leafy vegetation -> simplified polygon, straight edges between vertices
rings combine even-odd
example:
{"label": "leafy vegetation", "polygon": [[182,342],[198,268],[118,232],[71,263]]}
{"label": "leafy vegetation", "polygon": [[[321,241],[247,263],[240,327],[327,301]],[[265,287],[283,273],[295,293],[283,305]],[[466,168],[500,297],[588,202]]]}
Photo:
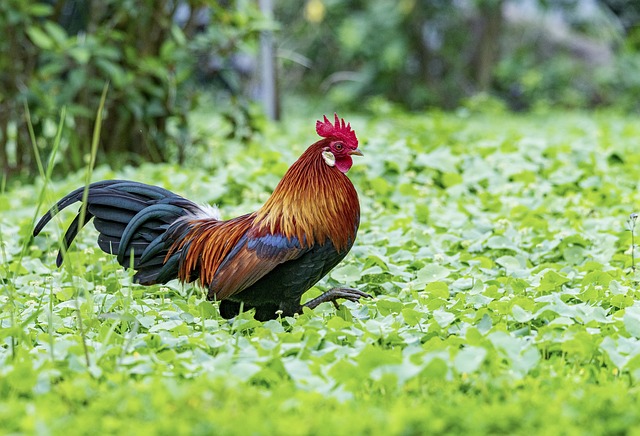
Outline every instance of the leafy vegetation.
{"label": "leafy vegetation", "polygon": [[[214,83],[223,82],[226,91],[237,94],[238,72],[229,67],[231,55],[254,51],[259,29],[267,24],[253,2],[187,1],[155,1],[133,2],[128,0],[84,1],[70,0],[35,1],[7,0],[0,5],[0,32],[8,36],[0,42],[0,144],[0,166],[5,174],[27,176],[35,173],[36,162],[28,132],[24,107],[28,104],[40,148],[53,140],[59,108],[66,107],[66,129],[60,145],[66,157],[58,166],[63,173],[84,167],[95,113],[105,82],[111,85],[106,99],[104,126],[111,133],[102,140],[101,160],[110,162],[113,166],[141,162],[182,162],[185,158],[185,150],[200,140],[190,129],[187,116],[202,95],[203,82]],[[230,103],[227,94],[220,93],[218,103],[233,117],[240,110]]]}
{"label": "leafy vegetation", "polygon": [[[542,0],[522,2],[499,0],[436,1],[394,0],[308,0],[301,2],[274,2],[272,13],[262,14],[257,2],[244,0],[161,1],[101,0],[7,0],[0,2],[0,33],[7,36],[0,43],[0,168],[11,179],[30,180],[38,168],[27,125],[27,105],[41,153],[49,154],[46,144],[53,140],[59,109],[66,106],[66,128],[60,146],[66,158],[57,162],[58,175],[78,170],[85,165],[95,109],[105,83],[109,82],[104,124],[110,135],[103,140],[99,159],[115,168],[145,162],[183,163],[190,158],[190,150],[207,141],[197,135],[188,115],[208,93],[210,109],[225,114],[236,126],[230,133],[247,140],[259,129],[262,118],[250,100],[263,94],[261,56],[274,57],[282,99],[297,95],[330,101],[334,107],[359,110],[363,102],[382,98],[414,111],[442,107],[452,111],[470,98],[491,96],[515,111],[538,110],[551,107],[578,108],[610,107],[637,112],[640,107],[640,3],[635,0]],[[265,30],[272,31],[276,49],[274,54],[259,53],[259,34]]]}
{"label": "leafy vegetation", "polygon": [[278,2],[275,19],[284,24],[278,34],[281,45],[283,74],[289,91],[293,85],[307,93],[331,98],[339,107],[359,108],[362,101],[374,96],[380,96],[414,110],[432,107],[455,109],[467,98],[484,93],[497,97],[512,109],[520,111],[545,107],[586,108],[611,106],[637,111],[640,92],[637,72],[640,61],[640,3],[633,0],[542,0],[522,2],[498,0],[469,0],[461,3],[448,1],[379,0],[375,2],[356,0],[311,0],[304,2]]}
{"label": "leafy vegetation", "polygon": [[[620,434],[640,430],[640,310],[636,253],[632,241],[638,197],[638,120],[613,114],[485,115],[462,109],[456,114],[426,113],[407,116],[381,104],[371,117],[347,117],[358,132],[365,155],[349,173],[362,198],[362,226],[353,252],[319,287],[350,284],[377,296],[360,304],[346,302],[337,310],[329,303],[295,317],[260,323],[247,312],[228,323],[197,287],[177,285],[140,287],[95,245],[95,232],[83,231],[61,270],[55,269],[55,253],[63,223],[48,236],[29,240],[34,217],[55,199],[84,183],[84,172],[54,183],[12,187],[0,197],[1,317],[0,344],[0,428],[6,433],[93,433],[152,432],[161,434],[386,433]],[[301,116],[283,126],[267,128],[263,138],[245,146],[213,140],[198,169],[157,164],[115,172],[101,165],[92,179],[123,177],[161,185],[196,200],[218,203],[227,217],[255,209],[265,200],[287,167],[314,138],[310,117]],[[224,125],[200,115],[196,123],[214,139],[224,131]],[[34,209],[41,191],[45,193],[38,212]],[[320,288],[312,288],[306,297],[319,296]]]}

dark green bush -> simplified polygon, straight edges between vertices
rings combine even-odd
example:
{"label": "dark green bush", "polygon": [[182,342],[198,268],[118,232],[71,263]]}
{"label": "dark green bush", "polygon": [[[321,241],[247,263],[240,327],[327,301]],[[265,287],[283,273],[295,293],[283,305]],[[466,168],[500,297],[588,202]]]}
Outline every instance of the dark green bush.
{"label": "dark green bush", "polygon": [[207,58],[214,56],[223,58],[253,45],[262,20],[253,2],[203,0],[178,2],[167,0],[67,0],[39,1],[5,0],[0,3],[0,32],[5,36],[0,42],[0,164],[7,173],[33,169],[33,154],[26,127],[24,104],[28,103],[39,147],[45,149],[55,130],[56,121],[63,106],[68,108],[60,169],[73,170],[82,166],[89,146],[95,115],[104,85],[109,83],[101,143],[102,158],[115,164],[184,159],[184,150],[190,143],[187,113],[195,105],[198,94],[197,71],[207,67]]}

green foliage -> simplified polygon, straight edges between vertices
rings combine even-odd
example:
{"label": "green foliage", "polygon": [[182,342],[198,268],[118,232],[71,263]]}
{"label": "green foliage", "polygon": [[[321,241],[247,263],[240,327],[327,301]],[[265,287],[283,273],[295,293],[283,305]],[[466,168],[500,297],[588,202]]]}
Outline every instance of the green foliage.
{"label": "green foliage", "polygon": [[[145,1],[136,3],[129,0],[29,2],[8,0],[0,5],[0,32],[7,36],[0,44],[0,67],[4,73],[0,79],[0,163],[4,171],[29,173],[35,166],[24,118],[24,104],[28,103],[40,150],[48,152],[55,130],[55,121],[62,106],[67,108],[67,126],[61,145],[66,157],[59,165],[65,171],[81,169],[89,152],[88,143],[101,93],[106,83],[110,86],[105,107],[104,130],[110,133],[102,138],[102,160],[108,159],[113,164],[168,161],[181,162],[185,159],[185,149],[199,141],[190,130],[187,115],[197,102],[198,74],[210,57],[218,56],[224,59],[235,51],[252,49],[259,29],[264,25],[255,5],[250,2],[220,2],[213,0],[202,2]],[[206,23],[200,22],[205,15],[210,17]],[[233,79],[227,74],[227,83]]]}
{"label": "green foliage", "polygon": [[[385,0],[377,2],[321,0],[314,0],[304,3],[279,3],[276,18],[287,25],[280,30],[284,50],[301,54],[308,60],[303,64],[309,69],[302,73],[299,66],[288,62],[284,64],[284,74],[295,81],[303,74],[301,85],[305,92],[325,94],[329,90],[329,96],[336,104],[356,106],[363,96],[382,95],[389,100],[401,103],[411,108],[420,108],[430,104],[452,108],[464,94],[457,81],[473,87],[473,77],[464,70],[470,64],[458,58],[461,52],[473,52],[473,32],[458,32],[459,27],[464,25],[463,13],[448,1],[424,2]],[[422,28],[429,24],[430,35],[436,39],[431,46],[425,40]]]}
{"label": "green foliage", "polygon": [[639,111],[640,91],[638,70],[640,61],[639,2],[631,0],[595,0],[586,8],[584,2],[557,0],[510,2],[499,0],[470,0],[466,2],[398,0],[309,0],[305,2],[278,2],[277,19],[286,24],[278,31],[282,42],[283,71],[288,85],[297,84],[303,92],[323,96],[341,107],[349,106],[358,109],[364,99],[380,96],[411,109],[434,107],[452,109],[478,94],[492,94],[515,111],[553,107],[582,108],[613,106],[626,110]]}
{"label": "green foliage", "polygon": [[[344,302],[338,310],[328,303],[298,316],[259,323],[247,312],[229,322],[220,318],[216,304],[207,302],[200,288],[175,284],[144,288],[131,283],[131,276],[95,247],[95,231],[82,232],[60,271],[53,262],[63,223],[34,240],[29,239],[40,185],[19,187],[0,196],[1,315],[0,356],[1,429],[6,433],[121,432],[184,434],[364,433],[545,434],[568,433],[620,434],[637,431],[640,420],[640,313],[637,272],[631,268],[631,234],[625,223],[638,202],[637,120],[608,114],[584,115],[561,113],[523,118],[502,114],[405,114],[387,110],[369,118],[347,117],[358,133],[365,154],[349,172],[362,201],[362,222],[355,248],[345,261],[305,297],[313,298],[325,288],[342,282],[377,296],[361,303]],[[213,144],[206,170],[149,164],[115,173],[103,166],[96,169],[92,180],[121,177],[162,185],[195,200],[220,203],[226,217],[254,210],[264,201],[288,165],[315,139],[309,119],[295,118],[283,126],[266,128],[265,138],[239,150],[235,143]],[[43,206],[84,182],[84,172],[50,185]]]}

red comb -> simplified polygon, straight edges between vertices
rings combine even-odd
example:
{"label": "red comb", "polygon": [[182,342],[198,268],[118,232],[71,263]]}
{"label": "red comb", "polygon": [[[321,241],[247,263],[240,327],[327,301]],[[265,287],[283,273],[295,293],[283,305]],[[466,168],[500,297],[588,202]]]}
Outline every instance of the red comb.
{"label": "red comb", "polygon": [[334,113],[335,119],[335,124],[332,124],[326,116],[324,116],[324,121],[316,121],[316,131],[319,136],[326,138],[331,137],[335,137],[345,142],[346,145],[353,149],[358,148],[358,140],[353,130],[351,130],[350,123],[345,123],[344,119],[340,119],[337,114]]}

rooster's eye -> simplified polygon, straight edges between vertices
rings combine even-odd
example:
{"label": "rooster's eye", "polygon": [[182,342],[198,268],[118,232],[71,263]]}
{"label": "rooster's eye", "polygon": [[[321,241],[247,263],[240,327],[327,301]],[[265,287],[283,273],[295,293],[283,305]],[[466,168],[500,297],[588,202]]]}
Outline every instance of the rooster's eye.
{"label": "rooster's eye", "polygon": [[343,148],[344,147],[342,143],[338,142],[334,144],[334,146],[337,151],[341,151]]}

